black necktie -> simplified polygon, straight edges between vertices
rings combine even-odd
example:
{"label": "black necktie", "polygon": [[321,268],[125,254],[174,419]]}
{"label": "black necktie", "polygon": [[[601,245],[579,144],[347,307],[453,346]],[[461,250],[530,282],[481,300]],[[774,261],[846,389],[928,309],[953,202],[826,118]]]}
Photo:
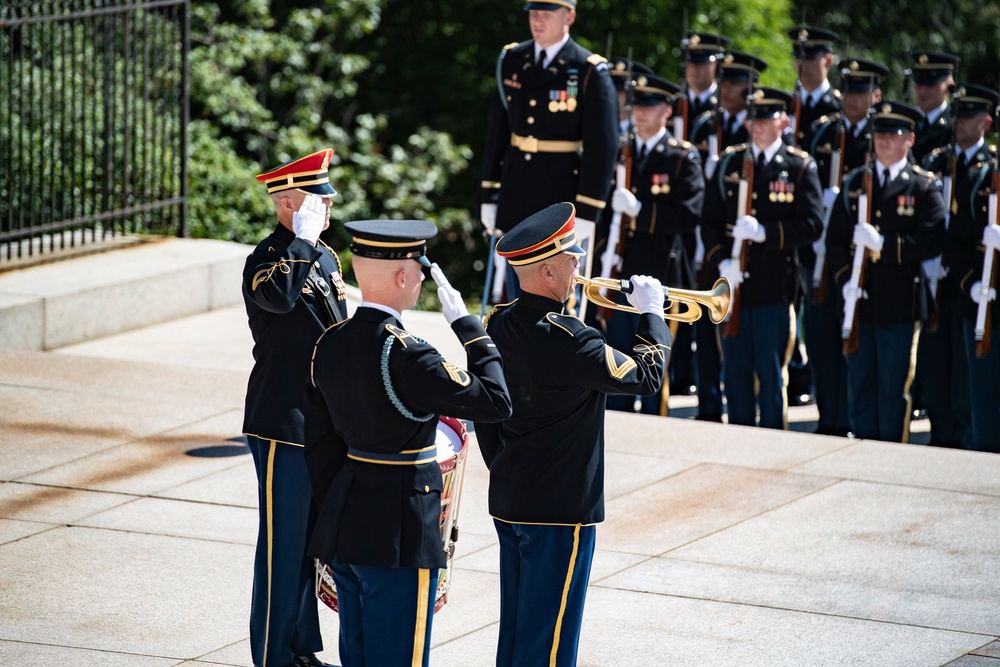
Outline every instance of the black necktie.
{"label": "black necktie", "polygon": [[956,175],[964,170],[967,164],[967,160],[965,151],[963,151],[958,154],[956,164]]}
{"label": "black necktie", "polygon": [[538,58],[536,62],[536,67],[543,70],[546,57],[546,53],[545,48],[539,51]]}
{"label": "black necktie", "polygon": [[763,171],[766,164],[766,159],[765,154],[762,150],[758,155],[756,168],[758,172]]}
{"label": "black necktie", "polygon": [[646,157],[647,153],[647,145],[644,141],[640,146],[639,153],[639,159],[640,161],[644,159]]}
{"label": "black necktie", "polygon": [[888,168],[883,170],[882,175],[881,189],[886,189],[890,182],[890,171]]}
{"label": "black necktie", "polygon": [[731,115],[727,121],[726,128],[725,132],[727,136],[732,136],[735,131],[736,119],[736,115]]}

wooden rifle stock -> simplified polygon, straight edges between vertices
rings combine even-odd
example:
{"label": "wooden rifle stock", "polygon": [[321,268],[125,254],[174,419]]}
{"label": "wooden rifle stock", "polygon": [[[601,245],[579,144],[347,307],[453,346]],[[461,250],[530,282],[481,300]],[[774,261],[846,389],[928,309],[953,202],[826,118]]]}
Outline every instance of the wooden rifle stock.
{"label": "wooden rifle stock", "polygon": [[[845,314],[842,330],[842,354],[851,356],[857,352],[859,341],[860,319],[860,309],[857,302],[860,296],[844,302]],[[868,252],[864,246],[855,247],[851,281],[859,294],[864,289],[866,264]],[[859,202],[859,221],[870,222],[871,218],[872,196],[872,175],[873,169],[867,169],[861,178],[865,195],[864,207]]]}
{"label": "wooden rifle stock", "polygon": [[[744,155],[739,190],[737,207],[739,216],[750,215],[753,204],[752,194],[754,178],[754,163],[752,144],[748,142]],[[740,309],[742,298],[742,284],[734,286],[732,295],[730,316],[722,325],[721,333],[722,337],[731,338],[737,336],[740,328]],[[745,239],[735,240],[730,257],[732,262],[738,262],[740,275],[745,276],[748,269],[748,243]]]}

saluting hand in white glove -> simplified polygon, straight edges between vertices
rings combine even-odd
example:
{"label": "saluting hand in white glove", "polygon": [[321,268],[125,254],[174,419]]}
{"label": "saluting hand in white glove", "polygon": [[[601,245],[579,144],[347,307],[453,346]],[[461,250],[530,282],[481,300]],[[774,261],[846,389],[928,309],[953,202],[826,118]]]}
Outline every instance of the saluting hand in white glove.
{"label": "saluting hand in white glove", "polygon": [[317,195],[311,194],[305,197],[298,210],[294,212],[292,217],[293,231],[296,237],[304,240],[315,246],[320,235],[329,220],[326,206],[321,197]]}
{"label": "saluting hand in white glove", "polygon": [[469,313],[460,293],[452,287],[437,263],[433,263],[430,272],[432,278],[438,286],[437,294],[442,305],[442,311],[446,321],[450,324],[460,318],[468,315]]}

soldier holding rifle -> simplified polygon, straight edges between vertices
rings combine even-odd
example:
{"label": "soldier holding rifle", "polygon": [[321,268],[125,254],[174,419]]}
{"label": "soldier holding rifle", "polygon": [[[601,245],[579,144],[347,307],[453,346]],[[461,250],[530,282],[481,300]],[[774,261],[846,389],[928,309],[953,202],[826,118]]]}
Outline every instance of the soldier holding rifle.
{"label": "soldier holding rifle", "polygon": [[[802,150],[783,144],[782,133],[788,124],[787,109],[792,97],[781,90],[761,87],[754,91],[749,109],[751,143],[728,148],[707,188],[702,230],[706,251],[705,261],[718,264],[720,274],[738,288],[730,321],[723,325],[724,383],[730,423],[755,425],[759,406],[761,427],[787,429],[786,370],[795,336],[795,321],[792,308],[799,282],[797,248],[818,239],[822,225],[821,189],[814,161]],[[759,395],[755,390],[755,378],[759,379]]]}
{"label": "soldier holding rifle", "polygon": [[[867,167],[844,176],[842,194],[837,198],[827,235],[827,261],[845,300],[844,334],[857,336],[856,352],[848,347],[849,410],[853,431],[857,437],[899,442],[908,441],[910,410],[910,387],[913,378],[915,349],[921,326],[928,313],[929,292],[921,262],[941,253],[944,243],[944,208],[940,180],[912,163],[908,157],[920,111],[900,102],[879,102],[874,117],[874,147],[877,160],[866,178]],[[863,273],[853,253],[870,258]],[[870,192],[861,185],[866,180],[871,183]],[[851,275],[864,276],[859,283]],[[859,267],[856,275],[851,265]]]}
{"label": "soldier holding rifle", "polygon": [[1000,231],[997,202],[998,173],[996,148],[985,141],[984,135],[995,123],[1000,96],[996,90],[972,84],[959,85],[960,94],[954,103],[956,118],[955,132],[956,160],[962,167],[956,169],[954,206],[948,229],[945,253],[949,258],[950,276],[957,284],[956,309],[961,315],[961,333],[967,358],[969,384],[971,391],[971,437],[966,438],[968,449],[1000,453],[1000,394],[995,387],[1000,374],[1000,314],[996,307],[997,250],[1000,246]]}
{"label": "soldier holding rifle", "polygon": [[[701,214],[704,196],[704,181],[699,153],[690,143],[678,141],[668,134],[666,127],[679,86],[654,75],[639,74],[636,78],[633,93],[634,136],[627,148],[632,161],[631,180],[627,187],[623,184],[615,188],[611,199],[613,211],[622,214],[625,231],[621,237],[624,245],[616,250],[622,258],[621,276],[648,275],[674,287],[694,288],[693,272],[684,247],[684,234],[692,234]],[[609,345],[626,350],[634,335],[640,316],[611,310],[605,324]],[[642,413],[666,415],[665,394],[642,397]],[[608,409],[632,411],[634,396],[619,395],[608,398]],[[624,304],[625,294],[617,297]]]}
{"label": "soldier holding rifle", "polygon": [[813,244],[812,267],[807,266],[806,279],[810,282],[811,296],[807,301],[804,320],[805,340],[814,374],[815,395],[819,416],[817,433],[831,435],[847,435],[850,431],[847,397],[847,364],[842,352],[841,330],[843,318],[843,307],[840,291],[831,287],[833,280],[826,257],[825,240],[833,205],[839,193],[843,174],[863,166],[870,146],[871,129],[867,124],[868,110],[881,99],[880,82],[889,70],[879,63],[857,58],[845,58],[840,63],[843,112],[821,117],[814,125],[812,143],[814,154],[828,164],[829,181],[824,182],[824,235]]}

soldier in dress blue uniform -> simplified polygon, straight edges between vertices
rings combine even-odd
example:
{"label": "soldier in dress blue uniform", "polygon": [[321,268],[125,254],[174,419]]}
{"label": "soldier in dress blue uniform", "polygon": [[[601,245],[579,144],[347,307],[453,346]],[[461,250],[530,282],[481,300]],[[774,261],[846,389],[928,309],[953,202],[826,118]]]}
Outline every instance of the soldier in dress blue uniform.
{"label": "soldier in dress blue uniform", "polygon": [[912,150],[914,162],[919,165],[932,150],[951,144],[953,140],[953,133],[949,94],[954,90],[956,70],[960,62],[960,58],[952,54],[926,51],[912,53],[916,104],[922,115],[917,124],[915,133],[916,137]]}
{"label": "soldier in dress blue uniform", "polygon": [[[753,55],[737,51],[728,51],[718,64],[719,92],[720,107],[714,119],[714,125],[718,134],[718,145],[720,150],[746,143],[748,139],[747,116],[747,101],[751,85],[756,85],[760,74],[769,67],[765,61]],[[698,410],[696,420],[722,422],[723,402],[721,385],[722,371],[722,354],[718,326],[708,318],[701,318],[693,324],[697,345],[696,351]],[[697,276],[697,288],[703,290],[711,288],[718,276],[715,263],[703,261]],[[713,163],[705,167],[706,181],[711,182],[718,159],[716,155]]]}
{"label": "soldier in dress blue uniform", "polygon": [[[795,92],[799,115],[793,120],[796,130],[792,143],[808,152],[812,142],[813,123],[820,117],[838,112],[841,108],[841,93],[831,85],[829,74],[834,62],[833,48],[839,38],[837,32],[804,25],[790,29],[787,34],[793,41],[793,54],[795,58],[798,72],[798,84]],[[828,175],[817,166],[821,183],[827,183]]]}
{"label": "soldier in dress blue uniform", "polygon": [[257,177],[268,188],[279,220],[273,232],[258,244],[245,263],[242,292],[254,341],[254,365],[249,378],[243,428],[258,476],[259,522],[250,623],[250,640],[253,663],[259,667],[324,666],[313,654],[322,650],[316,598],[313,587],[314,566],[306,551],[314,515],[303,450],[304,436],[302,397],[313,341],[328,327],[347,318],[346,289],[337,255],[318,238],[329,225],[329,205],[336,192],[329,182],[328,169],[332,148],[281,165]]}
{"label": "soldier in dress blue uniform", "polygon": [[[963,443],[969,449],[1000,453],[1000,394],[995,386],[1000,374],[1000,320],[997,308],[992,303],[992,342],[989,355],[978,357],[976,353],[975,324],[980,302],[996,295],[987,282],[984,294],[982,281],[985,251],[993,252],[1000,244],[1000,227],[995,219],[989,219],[989,197],[995,193],[993,178],[997,167],[996,148],[985,141],[985,134],[993,126],[1000,98],[996,90],[973,84],[960,84],[953,105],[956,114],[955,131],[955,168],[954,193],[946,236],[944,256],[949,272],[937,288],[941,291],[942,312],[938,331],[952,337],[952,361],[958,363],[957,357],[964,353],[965,373],[953,366],[950,378],[934,378],[926,380],[925,389],[933,383],[951,383],[953,408],[957,413],[962,389],[956,384],[963,375],[968,381],[964,395],[968,402],[969,418]],[[933,431],[941,422],[930,399],[926,403]],[[947,153],[931,153],[936,163],[947,162]],[[918,366],[919,372],[940,368],[936,359],[927,369]],[[957,334],[953,324],[945,329],[948,320],[957,320]]]}
{"label": "soldier in dress blue uniform", "polygon": [[[834,282],[825,254],[825,235],[814,243],[810,259],[814,263],[804,269],[810,292],[805,301],[804,326],[805,340],[814,377],[815,396],[819,415],[817,433],[846,436],[850,431],[847,388],[847,363],[842,351],[843,302],[840,291],[833,288]],[[829,180],[824,185],[824,209],[827,223],[840,188],[839,183],[842,175],[863,166],[871,146],[871,129],[868,125],[868,110],[881,100],[880,81],[888,72],[888,68],[872,61],[855,58],[845,58],[839,64],[843,111],[819,118],[814,124],[811,148],[817,162],[826,164],[826,168],[818,171],[829,174]],[[839,173],[831,173],[831,157],[836,150],[841,150],[841,165]],[[818,272],[814,264],[823,262]]]}
{"label": "soldier in dress blue uniform", "polygon": [[[683,41],[684,75],[683,92],[676,98],[673,121],[675,138],[689,142],[698,149],[707,180],[719,150],[715,118],[719,105],[718,67],[731,40],[720,34],[686,32]],[[698,392],[696,360],[692,348],[695,328],[682,327],[677,330],[671,366],[670,393],[677,395],[692,395]],[[685,246],[689,261],[695,267],[701,266],[704,250],[700,243],[700,235],[696,232],[685,234]]]}
{"label": "soldier in dress blue uniform", "polygon": [[[608,197],[618,142],[618,112],[615,93],[606,59],[579,46],[568,33],[576,17],[576,0],[556,0],[552,2],[526,2],[533,40],[509,44],[502,49],[497,69],[497,92],[491,103],[479,198],[481,222],[487,230],[507,231],[529,215],[549,205],[565,200],[575,202],[581,221],[593,230]],[[507,298],[517,297],[516,275],[507,267]]]}
{"label": "soldier in dress blue uniform", "polygon": [[[612,195],[612,209],[623,214],[622,222],[626,227],[624,247],[616,248],[622,259],[620,276],[648,275],[674,287],[689,289],[694,288],[694,273],[685,249],[684,236],[693,233],[701,214],[704,197],[704,178],[699,154],[690,143],[677,141],[668,133],[667,124],[679,86],[654,75],[639,74],[635,79],[633,110],[635,134],[630,140],[633,159],[630,187],[617,186]],[[639,315],[611,310],[605,322],[607,340],[612,347],[626,350],[636,332]],[[666,415],[667,395],[662,390],[660,395],[641,397],[642,413]],[[608,396],[608,409],[634,411],[634,396]],[[627,295],[619,294],[618,299],[623,304]]]}
{"label": "soldier in dress blue uniform", "polygon": [[[797,249],[818,239],[822,225],[821,191],[814,161],[802,150],[785,144],[781,137],[788,123],[786,110],[792,96],[774,88],[756,88],[751,108],[752,143],[727,148],[707,189],[702,233],[706,249],[706,261],[717,265],[721,274],[742,291],[739,334],[722,339],[724,365],[723,373],[730,424],[755,425],[759,406],[761,427],[787,429],[787,367],[796,333],[792,308],[799,283]],[[757,162],[750,194],[753,204],[749,216],[736,209],[742,163],[746,154]],[[744,275],[731,257],[733,242],[748,241],[748,273]],[[759,381],[759,394],[755,390],[755,376]]]}
{"label": "soldier in dress blue uniform", "polygon": [[659,391],[669,355],[670,333],[663,317],[664,288],[654,278],[634,277],[629,303],[643,313],[629,347],[624,351],[610,347],[599,332],[563,311],[573,291],[582,250],[575,241],[573,204],[555,204],[527,218],[498,241],[498,249],[518,271],[523,292],[515,303],[497,307],[488,315],[486,329],[504,358],[504,371],[513,401],[514,416],[498,424],[475,423],[479,445],[490,474],[489,506],[500,540],[501,614],[496,664],[500,667],[575,666],[597,523],[604,520],[604,401],[608,393],[653,394]]}
{"label": "soldier in dress blue uniform", "polygon": [[[910,412],[910,387],[914,373],[914,356],[922,321],[927,318],[929,295],[921,262],[941,253],[944,245],[944,208],[940,182],[930,173],[912,164],[908,157],[920,111],[901,102],[879,102],[874,121],[876,163],[873,178],[870,222],[859,222],[858,208],[863,169],[844,175],[843,190],[836,202],[827,235],[827,261],[845,300],[856,298],[860,321],[858,350],[848,357],[849,407],[853,434],[861,438],[900,442],[908,441]],[[853,292],[850,281],[853,257],[852,243],[856,251],[870,254],[862,288]]]}
{"label": "soldier in dress blue uniform", "polygon": [[[305,454],[318,514],[309,554],[330,565],[338,594],[341,663],[344,667],[428,665],[438,570],[447,564],[440,528],[442,477],[436,456],[435,437],[439,414],[491,423],[511,416],[511,405],[498,352],[477,317],[469,315],[459,294],[425,257],[426,239],[433,237],[437,228],[430,222],[375,220],[346,223],[345,227],[352,235],[353,265],[364,299],[351,319],[328,328],[314,345],[305,402],[306,423]],[[431,267],[446,318],[467,352],[466,370],[444,360],[434,347],[404,330],[401,313],[417,303],[425,266]]]}
{"label": "soldier in dress blue uniform", "polygon": [[[971,84],[957,92],[951,104],[955,118],[955,140],[952,145],[936,148],[924,160],[923,167],[951,186],[942,188],[951,201],[946,201],[946,232],[945,249],[941,256],[925,265],[937,308],[934,326],[928,326],[922,331],[918,347],[916,376],[921,388],[921,400],[931,424],[931,445],[966,449],[972,445],[973,435],[969,385],[969,351],[964,330],[964,321],[974,305],[964,298],[956,265],[959,253],[967,253],[977,240],[973,233],[973,188],[980,190],[980,209],[986,200],[983,184],[976,181],[987,176],[991,154],[983,139],[985,127],[993,112],[989,100],[996,92]],[[965,219],[960,222],[955,219],[960,210]],[[964,136],[958,137],[960,124]]]}
{"label": "soldier in dress blue uniform", "polygon": [[[628,137],[631,120],[627,107],[625,86],[631,68],[632,82],[637,76],[654,74],[648,66],[634,60],[630,63],[628,58],[614,58],[611,64],[610,73],[616,93],[619,113],[619,138],[621,142]],[[603,210],[608,213],[608,206]]]}

